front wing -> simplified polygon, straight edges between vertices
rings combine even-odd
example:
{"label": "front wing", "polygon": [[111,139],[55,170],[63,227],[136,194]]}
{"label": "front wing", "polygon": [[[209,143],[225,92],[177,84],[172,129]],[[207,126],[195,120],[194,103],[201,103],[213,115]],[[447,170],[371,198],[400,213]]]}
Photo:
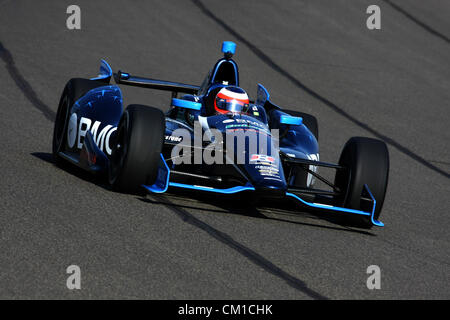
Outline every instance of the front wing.
{"label": "front wing", "polygon": [[[237,186],[225,189],[208,187],[209,186],[194,185],[172,182],[170,180],[170,170],[161,153],[161,155],[156,182],[151,186],[143,185],[144,188],[151,193],[163,193],[167,191],[169,187],[179,188],[224,194],[233,194],[245,191],[255,191],[255,188],[249,183],[243,186]],[[323,212],[353,214],[363,216],[370,219],[371,223],[375,226],[381,227],[385,226],[382,222],[375,219],[374,216],[376,205],[376,200],[372,194],[368,186],[364,184],[365,191],[371,200],[371,211],[363,211],[325,204],[309,202],[303,199],[299,196],[290,192],[286,192],[286,197],[295,200],[303,207],[318,209]]]}

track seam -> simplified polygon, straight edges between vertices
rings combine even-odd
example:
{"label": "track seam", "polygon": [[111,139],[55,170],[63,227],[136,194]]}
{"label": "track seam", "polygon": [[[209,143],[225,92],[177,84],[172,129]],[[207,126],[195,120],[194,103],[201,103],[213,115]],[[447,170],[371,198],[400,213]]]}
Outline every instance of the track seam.
{"label": "track seam", "polygon": [[31,86],[22,75],[17,68],[14,61],[12,54],[3,45],[0,41],[0,57],[4,62],[9,74],[16,84],[18,88],[22,91],[25,97],[30,101],[32,105],[42,113],[49,121],[53,122],[55,117],[55,112],[39,99],[36,93]]}
{"label": "track seam", "polygon": [[[290,275],[257,253],[234,240],[228,235],[216,229],[195,217],[184,209],[176,208],[171,201],[164,197],[164,200],[171,205],[165,205],[168,209],[175,213],[184,221],[204,231],[217,240],[225,244],[247,258],[255,264],[272,274],[284,280],[287,284],[295,289],[300,291],[312,298],[323,300],[328,298],[307,287],[304,282]],[[53,122],[55,117],[55,112],[40,100],[32,87],[21,74],[15,65],[14,59],[9,51],[0,43],[0,58],[5,62],[7,70],[19,89],[22,91],[25,96],[32,104],[36,108],[50,121]]]}
{"label": "track seam", "polygon": [[191,0],[194,5],[198,7],[201,11],[247,47],[251,51],[263,62],[279,74],[286,78],[296,86],[337,113],[350,121],[393,147],[405,155],[426,167],[447,178],[450,178],[450,173],[447,172],[439,168],[428,161],[391,138],[377,131],[348,113],[343,109],[304,84],[299,80],[279,65],[271,58],[232,28],[208,9],[200,0]]}
{"label": "track seam", "polygon": [[383,1],[389,5],[394,9],[402,14],[422,28],[427,31],[431,34],[450,44],[450,39],[446,36],[438,31],[432,28],[423,22],[413,16],[401,7],[394,3],[390,0],[381,0]]}
{"label": "track seam", "polygon": [[240,254],[256,265],[260,267],[267,272],[283,280],[291,287],[305,294],[313,299],[320,300],[328,300],[328,298],[309,288],[305,282],[289,274],[259,254],[251,249],[233,239],[231,236],[215,228],[195,217],[190,213],[182,208],[179,207],[163,195],[151,196],[156,200],[162,199],[164,202],[164,206],[176,214],[185,222],[197,228],[202,230],[217,240]]}

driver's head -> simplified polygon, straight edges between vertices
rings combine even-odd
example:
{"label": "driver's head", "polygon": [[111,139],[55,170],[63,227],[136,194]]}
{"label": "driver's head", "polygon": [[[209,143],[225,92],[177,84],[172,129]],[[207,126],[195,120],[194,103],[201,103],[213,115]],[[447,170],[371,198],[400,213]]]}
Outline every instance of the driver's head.
{"label": "driver's head", "polygon": [[217,94],[214,103],[215,112],[224,114],[229,112],[236,113],[246,113],[249,106],[249,99],[247,94],[244,90],[239,87],[233,86],[228,86],[221,89]]}

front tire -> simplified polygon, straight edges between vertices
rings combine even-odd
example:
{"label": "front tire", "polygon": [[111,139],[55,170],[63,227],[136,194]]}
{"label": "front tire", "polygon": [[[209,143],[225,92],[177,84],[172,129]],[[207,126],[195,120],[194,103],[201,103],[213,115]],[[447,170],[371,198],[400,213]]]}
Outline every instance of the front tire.
{"label": "front tire", "polygon": [[163,112],[156,108],[140,105],[129,105],[122,116],[117,129],[117,133],[110,158],[109,175],[109,182],[114,190],[127,193],[139,193],[142,184],[151,185],[155,182],[161,153],[164,141],[165,125],[165,118]]}
{"label": "front tire", "polygon": [[[365,184],[367,184],[376,201],[374,216],[375,221],[379,219],[385,196],[387,187],[389,171],[389,154],[386,144],[382,141],[376,139],[361,137],[352,137],[345,145],[339,160],[339,164],[349,170],[340,170],[336,173],[335,184],[341,191],[342,195],[337,199],[340,204],[347,208],[361,210],[362,205],[361,196]],[[370,228],[372,225],[370,219],[359,217],[354,217],[348,221],[359,226]]]}

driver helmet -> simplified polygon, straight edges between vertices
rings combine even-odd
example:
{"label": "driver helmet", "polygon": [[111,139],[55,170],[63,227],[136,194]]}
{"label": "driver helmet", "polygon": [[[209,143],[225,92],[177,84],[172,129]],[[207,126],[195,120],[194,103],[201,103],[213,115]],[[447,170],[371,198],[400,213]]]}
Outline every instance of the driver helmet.
{"label": "driver helmet", "polygon": [[247,94],[242,88],[235,86],[228,86],[222,88],[217,94],[214,103],[215,112],[223,114],[231,112],[234,113],[243,113],[247,112],[249,105],[249,99]]}

